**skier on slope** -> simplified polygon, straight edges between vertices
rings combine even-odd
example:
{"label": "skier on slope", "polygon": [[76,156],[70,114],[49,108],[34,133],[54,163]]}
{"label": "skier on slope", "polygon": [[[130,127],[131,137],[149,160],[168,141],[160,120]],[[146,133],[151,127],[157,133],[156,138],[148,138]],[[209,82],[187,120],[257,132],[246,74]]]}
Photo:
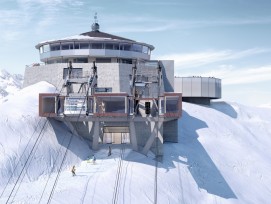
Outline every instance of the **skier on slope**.
{"label": "skier on slope", "polygon": [[73,176],[77,175],[75,173],[76,170],[75,165],[74,165],[71,170],[72,174],[72,176]]}
{"label": "skier on slope", "polygon": [[93,156],[93,164],[95,164],[96,160],[96,158],[94,154]]}
{"label": "skier on slope", "polygon": [[108,155],[109,156],[111,156],[111,146],[109,146]]}

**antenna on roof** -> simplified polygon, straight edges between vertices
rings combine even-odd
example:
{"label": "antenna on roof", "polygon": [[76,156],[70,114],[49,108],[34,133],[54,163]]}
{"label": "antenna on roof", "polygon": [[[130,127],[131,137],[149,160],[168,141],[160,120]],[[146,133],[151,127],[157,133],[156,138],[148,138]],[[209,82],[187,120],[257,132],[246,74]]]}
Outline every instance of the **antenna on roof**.
{"label": "antenna on roof", "polygon": [[92,31],[97,31],[98,32],[99,31],[99,27],[97,15],[97,12],[95,12],[94,19],[94,23],[92,25]]}
{"label": "antenna on roof", "polygon": [[94,23],[98,23],[97,11],[96,13],[95,11],[94,19]]}

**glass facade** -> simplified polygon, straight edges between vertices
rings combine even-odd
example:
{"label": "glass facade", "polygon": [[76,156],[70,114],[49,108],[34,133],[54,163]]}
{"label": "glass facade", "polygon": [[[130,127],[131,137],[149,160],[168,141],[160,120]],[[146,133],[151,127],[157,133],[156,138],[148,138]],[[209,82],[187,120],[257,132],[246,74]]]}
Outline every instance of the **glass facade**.
{"label": "glass facade", "polygon": [[61,50],[60,49],[60,44],[51,44],[50,46],[50,50],[53,51]]}
{"label": "glass facade", "polygon": [[96,42],[98,43],[82,42],[69,42],[67,43],[59,43],[47,44],[40,46],[39,50],[41,54],[46,52],[53,51],[64,50],[83,49],[102,49],[115,50],[130,51],[142,53],[146,54],[150,54],[150,50],[149,47],[140,45],[141,44],[130,44],[108,43]]}
{"label": "glass facade", "polygon": [[89,43],[80,43],[80,49],[89,49]]}
{"label": "glass facade", "polygon": [[88,63],[88,58],[74,58],[73,61],[75,63]]}
{"label": "glass facade", "polygon": [[141,53],[142,51],[142,45],[134,44],[132,46],[132,51],[139,52]]}
{"label": "glass facade", "polygon": [[95,111],[98,113],[110,113],[108,114],[117,113],[126,113],[126,96],[113,96],[110,95],[106,96],[98,96],[96,99],[97,106],[96,107],[97,110]]}
{"label": "glass facade", "polygon": [[179,101],[179,97],[177,96],[172,96],[168,97],[167,95],[166,100],[166,105],[165,110],[166,108],[166,113],[171,112],[173,112],[174,113],[179,111],[178,107]]}
{"label": "glass facade", "polygon": [[64,114],[85,114],[86,110],[86,99],[83,97],[67,97],[65,98],[64,109]]}
{"label": "glass facade", "polygon": [[49,44],[45,45],[43,47],[43,52],[47,52],[51,50],[50,49]]}
{"label": "glass facade", "polygon": [[[62,51],[63,50],[69,50],[74,49],[74,43],[64,43],[66,44],[61,44]],[[51,51],[52,51],[52,50],[51,49]]]}
{"label": "glass facade", "polygon": [[103,49],[103,43],[92,43],[91,46],[92,49]]}

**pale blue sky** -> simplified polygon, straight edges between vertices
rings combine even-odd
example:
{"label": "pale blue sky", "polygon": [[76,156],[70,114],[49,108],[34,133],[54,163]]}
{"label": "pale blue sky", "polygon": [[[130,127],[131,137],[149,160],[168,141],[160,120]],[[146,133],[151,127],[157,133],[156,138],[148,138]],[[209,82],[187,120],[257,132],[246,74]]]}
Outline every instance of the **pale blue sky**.
{"label": "pale blue sky", "polygon": [[11,73],[24,73],[25,65],[39,62],[39,55],[34,46],[41,41],[65,37],[90,31],[94,13],[98,12],[98,20],[102,31],[154,45],[155,49],[152,54],[152,59],[174,59],[176,76],[214,76],[222,79],[223,88],[222,92],[223,100],[234,101],[248,105],[271,104],[271,12],[271,1],[267,0],[150,0],[54,0],[0,0],[0,38],[1,42],[0,57],[0,69],[5,69]]}

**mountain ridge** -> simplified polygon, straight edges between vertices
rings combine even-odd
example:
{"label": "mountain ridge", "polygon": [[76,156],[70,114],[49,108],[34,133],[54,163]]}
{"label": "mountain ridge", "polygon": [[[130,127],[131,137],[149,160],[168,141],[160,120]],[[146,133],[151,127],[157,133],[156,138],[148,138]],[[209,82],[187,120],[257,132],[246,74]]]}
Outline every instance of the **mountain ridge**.
{"label": "mountain ridge", "polygon": [[19,74],[11,74],[7,71],[5,69],[1,69],[0,72],[0,103],[3,99],[3,98],[11,94],[13,94],[22,88],[23,82],[23,76]]}

